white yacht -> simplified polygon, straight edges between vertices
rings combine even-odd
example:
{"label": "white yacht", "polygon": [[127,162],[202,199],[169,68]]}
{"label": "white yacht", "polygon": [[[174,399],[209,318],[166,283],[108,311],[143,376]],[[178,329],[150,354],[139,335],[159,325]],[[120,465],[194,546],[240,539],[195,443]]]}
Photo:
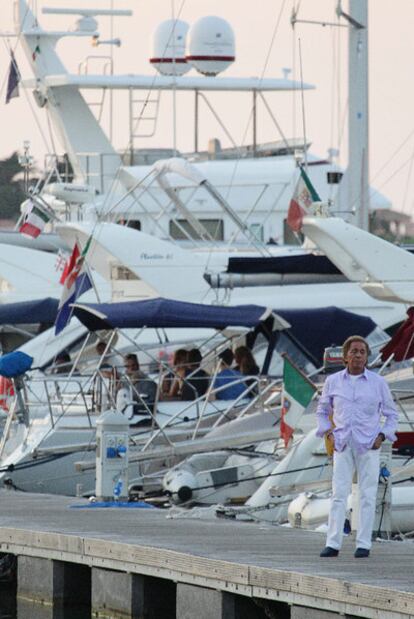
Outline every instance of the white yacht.
{"label": "white yacht", "polygon": [[[200,18],[190,30],[180,21],[163,22],[155,35],[155,49],[151,62],[154,71],[146,75],[95,75],[87,64],[81,64],[85,72],[75,75],[67,72],[55,48],[62,37],[88,37],[99,43],[97,17],[129,15],[129,11],[82,9],[47,8],[42,12],[61,14],[63,20],[76,13],[79,17],[74,28],[67,27],[59,31],[44,31],[24,0],[18,0],[16,31],[35,78],[23,81],[32,90],[37,104],[47,113],[60,140],[74,173],[74,183],[51,182],[52,170],[48,171],[44,191],[51,205],[62,218],[69,212],[72,219],[104,219],[126,222],[148,234],[181,240],[217,243],[221,241],[245,243],[269,255],[272,247],[262,248],[270,240],[286,241],[293,238],[285,224],[286,212],[298,175],[297,159],[306,158],[309,175],[323,201],[331,200],[336,210],[347,210],[347,186],[336,166],[307,152],[309,145],[299,138],[287,139],[282,132],[277,144],[258,145],[254,130],[252,148],[233,148],[228,151],[211,153],[205,162],[198,148],[188,156],[200,178],[207,182],[197,182],[161,165],[149,165],[160,158],[160,151],[143,155],[134,126],[149,119],[139,113],[153,97],[158,98],[163,91],[190,93],[195,97],[195,143],[198,144],[199,100],[218,92],[237,98],[243,93],[251,94],[253,102],[260,99],[266,109],[275,115],[266,99],[266,93],[307,89],[313,87],[284,78],[242,78],[222,77],[217,74],[229,66],[234,55],[234,36],[230,25],[221,18]],[[115,90],[130,94],[125,114],[130,118],[128,149],[122,156],[115,150],[84,97],[91,91],[111,92]],[[217,204],[212,187],[222,195],[231,209],[223,210],[223,204]],[[375,191],[373,207],[385,204],[383,196]],[[203,48],[203,62],[189,50]],[[162,155],[167,158],[178,153],[167,149]],[[133,165],[135,152],[138,159],[149,164]],[[257,120],[258,108],[253,104],[254,127]],[[184,74],[190,69],[199,72],[197,76]],[[158,109],[157,113],[152,118],[155,132]]]}
{"label": "white yacht", "polygon": [[[341,176],[335,166],[312,156],[303,141],[282,139],[278,147],[262,147],[253,140],[252,149],[234,150],[204,162],[198,152],[192,154],[191,161],[175,157],[149,165],[128,165],[113,147],[85,99],[85,93],[92,90],[109,91],[122,90],[130,94],[128,113],[131,120],[130,146],[134,144],[133,122],[136,118],[135,94],[145,98],[148,93],[160,93],[164,90],[195,93],[196,100],[207,93],[225,92],[234,97],[246,92],[266,103],[266,92],[279,92],[311,87],[286,79],[231,78],[218,75],[230,62],[216,60],[233,46],[230,26],[222,20],[201,19],[188,34],[188,50],[199,43],[200,27],[204,38],[223,39],[226,47],[216,50],[208,65],[207,75],[177,74],[176,70],[183,67],[206,72],[205,66],[188,59],[181,24],[165,23],[156,37],[158,62],[151,62],[162,72],[145,75],[94,75],[90,71],[76,76],[67,72],[55,48],[62,37],[87,37],[98,40],[97,17],[127,15],[122,11],[83,9],[44,9],[45,13],[59,13],[65,23],[72,14],[80,15],[75,27],[52,32],[43,29],[25,0],[17,0],[16,30],[35,78],[24,81],[25,86],[33,89],[36,102],[48,115],[60,139],[74,173],[73,183],[53,182],[53,168],[47,171],[42,197],[62,220],[69,215],[69,228],[60,232],[67,248],[93,231],[96,246],[94,267],[110,284],[112,300],[160,296],[204,302],[239,304],[252,301],[279,307],[322,307],[332,304],[372,316],[385,329],[402,319],[400,308],[385,301],[373,301],[353,284],[342,284],[340,273],[309,273],[309,264],[288,275],[276,267],[260,267],[262,272],[240,273],[234,261],[239,257],[268,258],[283,256],[309,255],[309,251],[266,244],[269,239],[283,239],[286,213],[298,175],[297,154],[307,152],[309,175],[323,200],[333,199],[337,208],[343,208],[347,198],[344,183],[330,185],[326,178],[340,180]],[[180,36],[170,49],[169,42],[175,35]],[[139,245],[142,250],[138,255],[134,248]],[[115,226],[117,221],[131,226]],[[85,222],[77,227],[74,220]],[[186,243],[185,249],[176,242]]]}

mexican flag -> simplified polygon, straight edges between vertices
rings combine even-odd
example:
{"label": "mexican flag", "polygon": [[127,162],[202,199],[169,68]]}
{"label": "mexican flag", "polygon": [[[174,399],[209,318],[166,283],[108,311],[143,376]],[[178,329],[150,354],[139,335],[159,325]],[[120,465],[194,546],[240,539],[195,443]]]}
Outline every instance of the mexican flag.
{"label": "mexican flag", "polygon": [[30,237],[37,238],[43,230],[45,226],[51,219],[50,215],[37,204],[30,199],[25,202],[25,210],[22,222],[19,229],[19,232]]}
{"label": "mexican flag", "polygon": [[313,202],[321,202],[320,198],[303,168],[300,166],[300,175],[295,188],[289,207],[287,217],[287,223],[294,232],[299,232],[302,226],[303,217],[308,214],[309,208]]}
{"label": "mexican flag", "polygon": [[280,426],[280,434],[285,443],[286,448],[304,411],[312,399],[317,390],[316,386],[303,374],[289,358],[285,354],[284,359],[283,380],[282,403],[282,410]]}

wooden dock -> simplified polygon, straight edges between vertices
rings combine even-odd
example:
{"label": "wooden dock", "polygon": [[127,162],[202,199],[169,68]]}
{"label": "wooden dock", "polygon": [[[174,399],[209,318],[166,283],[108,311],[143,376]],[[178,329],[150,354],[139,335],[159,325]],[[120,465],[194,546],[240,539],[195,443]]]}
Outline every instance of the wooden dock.
{"label": "wooden dock", "polygon": [[[315,619],[330,618],[339,615],[387,619],[414,618],[414,542],[375,542],[370,559],[353,559],[353,539],[347,539],[338,559],[319,559],[319,552],[325,542],[321,534],[284,527],[222,519],[169,518],[169,510],[114,508],[75,509],[74,505],[88,504],[81,499],[0,491],[0,551],[18,556],[18,596],[48,604],[65,603],[65,582],[75,583],[76,575],[81,573],[93,614],[111,617],[163,617],[185,619],[285,617]],[[143,610],[143,598],[162,601],[168,610]],[[121,590],[126,591],[124,602],[115,602]],[[57,573],[66,574],[59,589]]]}

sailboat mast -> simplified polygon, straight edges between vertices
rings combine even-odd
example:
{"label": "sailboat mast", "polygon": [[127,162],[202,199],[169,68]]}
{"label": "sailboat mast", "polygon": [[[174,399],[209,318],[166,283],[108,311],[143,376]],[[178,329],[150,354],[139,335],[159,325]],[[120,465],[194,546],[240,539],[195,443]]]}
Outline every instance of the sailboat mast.
{"label": "sailboat mast", "polygon": [[349,0],[349,15],[350,19],[349,34],[349,69],[348,73],[349,89],[349,121],[348,136],[349,154],[348,177],[348,198],[350,208],[355,208],[355,219],[353,223],[364,230],[368,230],[369,224],[369,148],[368,105],[368,11],[367,0]]}

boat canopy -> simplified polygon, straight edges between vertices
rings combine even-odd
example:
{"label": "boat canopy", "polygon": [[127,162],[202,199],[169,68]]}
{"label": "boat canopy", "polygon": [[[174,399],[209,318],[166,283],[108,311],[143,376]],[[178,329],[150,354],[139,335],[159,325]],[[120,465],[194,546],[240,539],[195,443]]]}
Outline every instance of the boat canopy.
{"label": "boat canopy", "polygon": [[335,345],[341,345],[350,335],[358,335],[366,338],[375,330],[379,329],[375,322],[370,318],[332,306],[322,308],[310,309],[301,309],[273,310],[290,323],[291,327],[286,333],[291,340],[318,366],[322,365],[325,348]]}
{"label": "boat canopy", "polygon": [[94,331],[103,329],[149,327],[160,328],[194,328],[201,327],[222,329],[226,327],[235,327],[260,328],[264,325],[268,337],[274,332],[280,331],[316,365],[321,365],[325,348],[335,344],[341,345],[349,335],[359,335],[365,338],[376,329],[377,325],[372,319],[335,307],[311,309],[273,309],[252,305],[231,306],[223,307],[183,302],[161,298],[148,300],[105,304],[74,304],[74,315],[90,330]]}
{"label": "boat canopy", "polygon": [[[210,328],[223,329],[227,327],[241,327],[265,331],[268,338],[273,333],[280,341],[280,348],[284,349],[287,338],[317,366],[322,364],[324,349],[334,344],[341,345],[346,338],[352,335],[368,336],[378,328],[372,319],[333,306],[313,309],[271,309],[255,305],[219,306],[190,303],[162,298],[156,298],[137,301],[99,304],[81,303],[73,304],[73,314],[91,331],[119,328]],[[35,301],[0,305],[0,324],[54,323],[59,302],[51,297]]]}
{"label": "boat canopy", "polygon": [[31,324],[44,323],[53,324],[56,317],[59,301],[54,298],[49,297],[30,301],[5,304],[0,304],[0,325],[9,324],[15,325],[18,324]]}
{"label": "boat canopy", "polygon": [[162,298],[156,298],[137,301],[95,304],[73,304],[73,314],[91,331],[106,329],[147,327],[156,328],[211,328],[222,329],[228,327],[255,327],[267,320],[273,318],[272,330],[279,329],[286,329],[291,325],[273,313],[271,309],[256,305],[218,306],[184,302]]}

